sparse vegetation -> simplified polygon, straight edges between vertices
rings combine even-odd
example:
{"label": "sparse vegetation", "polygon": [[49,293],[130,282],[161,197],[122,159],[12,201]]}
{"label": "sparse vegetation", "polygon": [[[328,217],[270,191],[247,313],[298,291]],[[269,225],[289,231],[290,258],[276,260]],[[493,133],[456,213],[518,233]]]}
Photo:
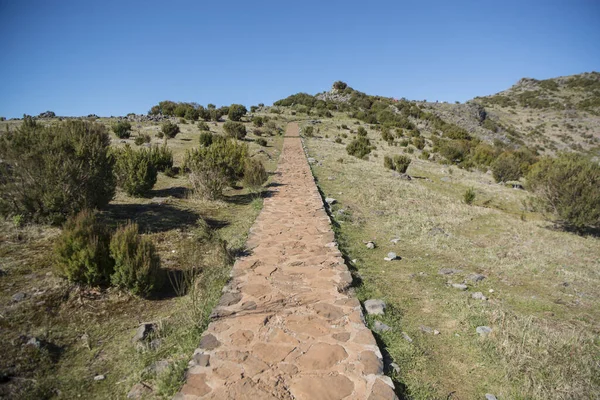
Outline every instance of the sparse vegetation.
{"label": "sparse vegetation", "polygon": [[171,122],[172,121],[168,121],[164,123],[163,123],[161,127],[161,130],[164,135],[168,138],[174,138],[180,131],[180,129],[178,125]]}
{"label": "sparse vegetation", "polygon": [[346,150],[348,154],[362,159],[372,152],[372,147],[370,142],[367,138],[363,136],[359,136],[358,138],[352,141],[347,145]]}
{"label": "sparse vegetation", "polygon": [[396,155],[392,157],[384,156],[384,166],[389,169],[391,169],[403,174],[406,172],[411,162],[411,158],[403,155]]}

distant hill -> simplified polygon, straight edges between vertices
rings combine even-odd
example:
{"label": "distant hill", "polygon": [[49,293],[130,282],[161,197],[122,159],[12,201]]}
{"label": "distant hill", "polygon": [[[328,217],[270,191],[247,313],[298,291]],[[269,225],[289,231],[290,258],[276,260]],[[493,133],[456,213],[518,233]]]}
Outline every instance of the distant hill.
{"label": "distant hill", "polygon": [[299,93],[275,102],[276,106],[292,107],[300,113],[308,113],[321,117],[328,117],[333,112],[345,112],[350,116],[368,123],[420,132],[429,137],[435,136],[452,139],[463,139],[468,136],[490,143],[500,143],[513,147],[526,147],[539,154],[552,153],[566,149],[600,155],[600,73],[592,72],[543,80],[523,78],[510,88],[494,95],[475,98],[463,104],[401,100],[385,97],[368,95],[352,88],[342,82],[336,82],[332,90],[314,95]]}

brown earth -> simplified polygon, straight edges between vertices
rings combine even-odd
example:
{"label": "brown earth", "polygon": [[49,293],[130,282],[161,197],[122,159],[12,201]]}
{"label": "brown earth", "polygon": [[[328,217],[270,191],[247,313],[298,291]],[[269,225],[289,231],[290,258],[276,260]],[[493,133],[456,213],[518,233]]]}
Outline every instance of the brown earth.
{"label": "brown earth", "polygon": [[213,314],[214,318],[207,329],[190,364],[185,384],[175,399],[285,399],[314,400],[355,399],[396,399],[391,380],[383,374],[382,356],[371,332],[365,325],[360,303],[345,291],[351,282],[351,276],[336,245],[330,223],[303,151],[297,124],[289,124],[272,197],[265,199],[264,208],[253,226],[247,246],[251,250],[249,255],[238,260],[233,267],[232,278]]}

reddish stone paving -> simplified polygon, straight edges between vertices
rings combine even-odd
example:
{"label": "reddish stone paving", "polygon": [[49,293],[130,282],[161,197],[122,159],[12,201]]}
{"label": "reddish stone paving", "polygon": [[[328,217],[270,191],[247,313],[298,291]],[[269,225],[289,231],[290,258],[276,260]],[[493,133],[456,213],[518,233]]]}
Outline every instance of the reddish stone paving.
{"label": "reddish stone paving", "polygon": [[383,375],[382,357],[371,331],[365,326],[360,303],[344,291],[351,282],[351,276],[335,243],[332,229],[303,151],[297,124],[289,124],[278,169],[278,185],[272,187],[273,196],[265,199],[264,207],[253,226],[247,245],[252,254],[238,260],[233,267],[232,279],[213,314],[214,320],[209,325],[191,362],[185,384],[175,399],[274,399],[329,400],[345,399],[380,400],[396,399],[391,380]]}

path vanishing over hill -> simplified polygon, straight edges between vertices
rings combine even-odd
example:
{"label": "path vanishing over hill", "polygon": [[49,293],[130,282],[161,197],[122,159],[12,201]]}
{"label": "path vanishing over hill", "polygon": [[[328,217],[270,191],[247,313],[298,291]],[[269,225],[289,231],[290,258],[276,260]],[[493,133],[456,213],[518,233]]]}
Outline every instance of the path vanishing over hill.
{"label": "path vanishing over hill", "polygon": [[213,314],[213,318],[194,355],[184,386],[176,399],[289,399],[308,400],[359,399],[395,399],[391,380],[383,375],[382,357],[371,331],[364,324],[360,302],[345,291],[351,281],[351,276],[334,241],[334,234],[303,151],[297,124],[290,124],[287,128],[283,151],[277,172],[278,177],[271,188],[273,195],[265,200],[264,208],[254,224],[247,244],[251,254],[238,260],[233,267],[233,276]]}

